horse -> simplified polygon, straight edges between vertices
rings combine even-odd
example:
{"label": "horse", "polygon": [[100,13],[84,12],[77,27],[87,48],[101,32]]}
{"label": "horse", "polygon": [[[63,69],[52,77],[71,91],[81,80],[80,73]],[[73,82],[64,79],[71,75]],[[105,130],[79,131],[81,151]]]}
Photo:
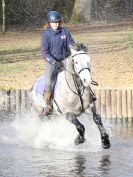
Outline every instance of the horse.
{"label": "horse", "polygon": [[[71,47],[70,50],[70,56],[69,56],[63,61],[64,63],[64,69],[58,73],[58,74],[55,86],[54,84],[53,99],[53,113],[51,114],[61,114],[65,115],[64,117],[73,124],[74,124],[78,132],[78,136],[76,138],[74,142],[77,145],[83,143],[85,140],[85,129],[84,125],[80,123],[77,117],[83,113],[92,114],[93,119],[99,130],[100,131],[102,147],[105,149],[111,148],[110,147],[109,135],[107,134],[102,122],[100,114],[97,112],[96,103],[96,99],[95,95],[90,86],[91,86],[92,81],[91,74],[91,60],[86,47],[84,46],[86,45],[79,45],[79,47]],[[34,109],[40,114],[43,112],[44,108],[45,102],[43,98],[43,94],[45,90],[44,76],[42,76],[33,84],[32,91],[32,101]]]}

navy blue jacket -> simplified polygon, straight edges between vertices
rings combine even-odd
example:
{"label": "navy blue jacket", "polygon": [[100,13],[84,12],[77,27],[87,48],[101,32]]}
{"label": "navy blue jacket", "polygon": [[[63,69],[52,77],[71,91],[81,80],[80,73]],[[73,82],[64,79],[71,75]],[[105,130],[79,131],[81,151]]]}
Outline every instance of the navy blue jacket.
{"label": "navy blue jacket", "polygon": [[42,35],[41,44],[41,50],[43,58],[47,60],[50,64],[55,64],[56,61],[60,61],[64,59],[65,59],[66,56],[68,51],[69,51],[69,46],[73,44],[74,42],[74,41],[71,36],[71,35],[66,29],[61,27],[59,30],[55,31],[51,28],[47,28],[49,29],[43,31]]}

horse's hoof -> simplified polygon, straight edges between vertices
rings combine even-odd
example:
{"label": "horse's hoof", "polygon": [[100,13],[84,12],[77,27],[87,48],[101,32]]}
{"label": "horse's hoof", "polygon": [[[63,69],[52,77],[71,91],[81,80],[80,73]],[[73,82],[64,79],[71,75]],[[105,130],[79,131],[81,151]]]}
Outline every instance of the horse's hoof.
{"label": "horse's hoof", "polygon": [[84,136],[78,135],[74,142],[75,145],[78,145],[85,142],[85,140]]}
{"label": "horse's hoof", "polygon": [[101,137],[102,143],[102,147],[105,149],[109,149],[110,148],[110,144],[109,137],[106,133],[105,135]]}

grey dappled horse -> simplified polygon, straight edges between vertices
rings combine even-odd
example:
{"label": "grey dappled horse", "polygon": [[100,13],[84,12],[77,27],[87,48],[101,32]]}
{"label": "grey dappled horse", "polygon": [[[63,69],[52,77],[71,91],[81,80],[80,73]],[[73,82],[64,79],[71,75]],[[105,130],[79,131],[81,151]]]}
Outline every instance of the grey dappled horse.
{"label": "grey dappled horse", "polygon": [[[109,136],[108,136],[104,127],[102,123],[101,117],[97,112],[95,103],[96,99],[94,94],[93,93],[90,88],[91,82],[91,77],[90,58],[87,53],[86,47],[81,45],[77,49],[73,47],[71,49],[71,54],[64,62],[65,66],[63,71],[61,71],[58,75],[56,84],[54,88],[53,99],[53,114],[64,114],[67,120],[68,120],[75,125],[77,130],[79,134],[75,140],[75,144],[79,144],[84,142],[85,140],[85,130],[84,125],[81,124],[77,118],[77,116],[78,116],[84,112],[87,113],[91,111],[93,116],[93,119],[97,126],[100,132],[102,144],[102,147],[106,149],[110,147]],[[45,104],[43,97],[43,93],[45,89],[44,78],[44,76],[42,76],[34,83],[32,91],[32,99],[34,107],[39,113],[43,113],[43,108]],[[42,86],[42,92],[38,93],[38,90],[39,82],[41,86],[41,82],[43,83]]]}

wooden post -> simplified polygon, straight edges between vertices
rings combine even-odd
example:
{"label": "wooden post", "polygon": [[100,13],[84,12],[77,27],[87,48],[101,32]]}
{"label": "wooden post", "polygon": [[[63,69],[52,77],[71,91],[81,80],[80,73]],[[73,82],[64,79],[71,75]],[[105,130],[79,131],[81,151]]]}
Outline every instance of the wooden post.
{"label": "wooden post", "polygon": [[122,91],[121,90],[117,90],[117,118],[122,118]]}
{"label": "wooden post", "polygon": [[111,118],[111,91],[110,90],[106,90],[106,116],[107,118]]}
{"label": "wooden post", "polygon": [[19,114],[21,113],[21,90],[16,90],[16,113]]}
{"label": "wooden post", "polygon": [[5,33],[5,0],[2,0],[2,33]]}
{"label": "wooden post", "polygon": [[105,92],[106,94],[105,90],[101,90],[101,117],[106,118],[106,95]]}
{"label": "wooden post", "polygon": [[6,94],[4,90],[0,90],[0,110],[5,110],[6,100]]}
{"label": "wooden post", "polygon": [[111,114],[112,116],[110,117],[115,118],[117,117],[116,110],[117,103],[116,96],[116,90],[112,90],[111,93]]}
{"label": "wooden post", "polygon": [[122,90],[122,116],[123,118],[127,118],[127,90]]}
{"label": "wooden post", "polygon": [[24,112],[22,113],[26,112],[27,98],[26,91],[25,90],[21,90],[21,112]]}
{"label": "wooden post", "polygon": [[25,106],[27,106],[26,109],[29,110],[30,110],[31,106],[31,104],[30,91],[28,89],[26,92],[26,98],[27,102],[26,100],[27,105]]}
{"label": "wooden post", "polygon": [[16,111],[16,91],[15,90],[11,90],[10,98],[10,102],[11,112],[15,113]]}
{"label": "wooden post", "polygon": [[127,90],[127,114],[128,118],[131,118],[132,116],[132,90]]}
{"label": "wooden post", "polygon": [[132,101],[131,105],[132,115],[132,120],[133,118],[133,91],[132,89],[132,93],[131,97]]}
{"label": "wooden post", "polygon": [[6,107],[6,111],[10,111],[10,90],[5,90],[6,98],[6,103],[5,101],[6,105],[5,104]]}

